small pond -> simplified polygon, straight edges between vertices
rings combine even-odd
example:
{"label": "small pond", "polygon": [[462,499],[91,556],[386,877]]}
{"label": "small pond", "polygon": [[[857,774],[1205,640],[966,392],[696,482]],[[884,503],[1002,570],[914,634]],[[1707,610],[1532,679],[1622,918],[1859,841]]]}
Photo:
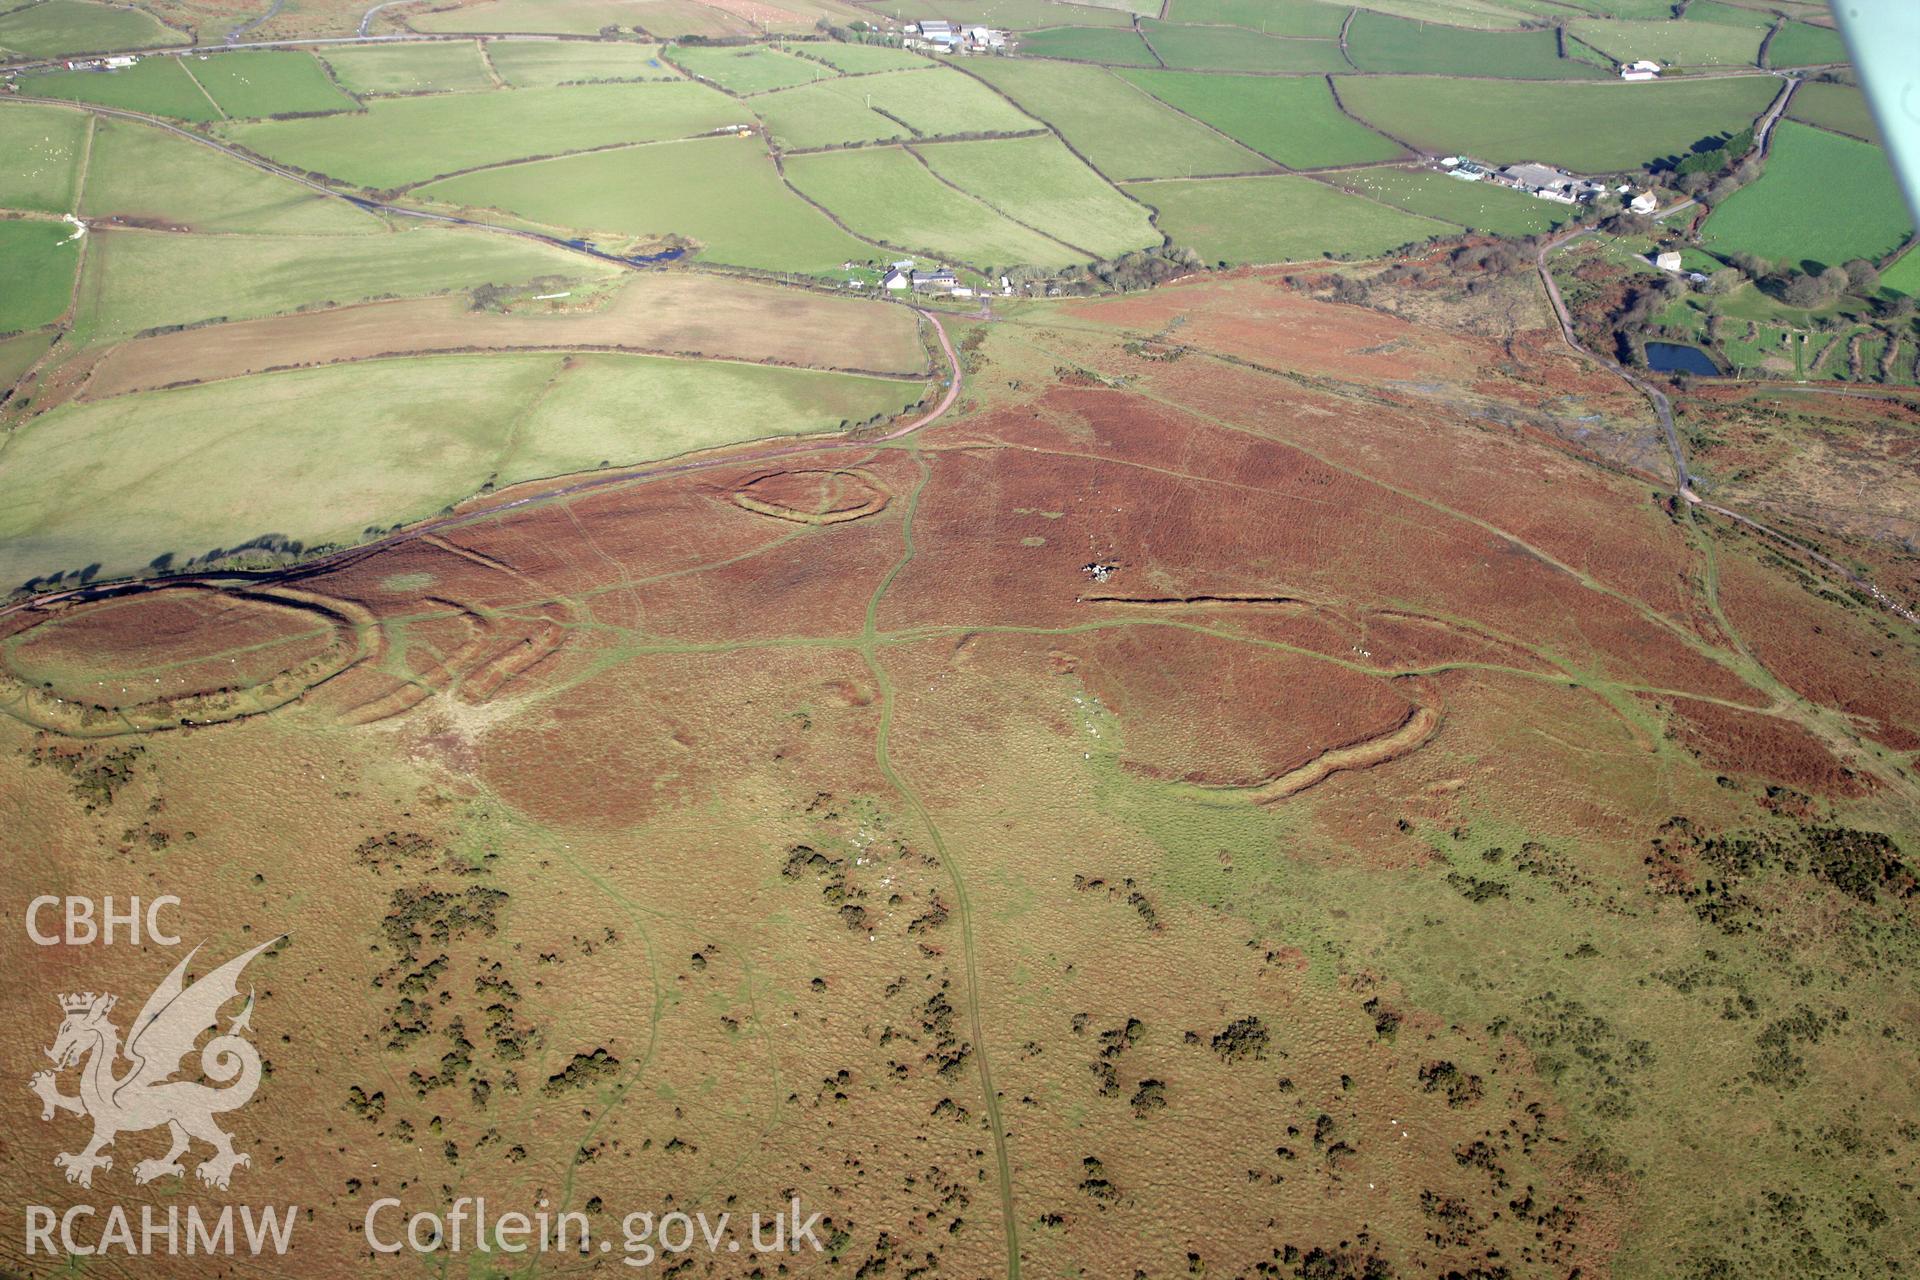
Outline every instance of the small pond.
{"label": "small pond", "polygon": [[1684,373],[1697,376],[1719,376],[1721,371],[1710,355],[1696,346],[1666,342],[1649,341],[1645,345],[1647,365],[1655,371],[1667,373]]}

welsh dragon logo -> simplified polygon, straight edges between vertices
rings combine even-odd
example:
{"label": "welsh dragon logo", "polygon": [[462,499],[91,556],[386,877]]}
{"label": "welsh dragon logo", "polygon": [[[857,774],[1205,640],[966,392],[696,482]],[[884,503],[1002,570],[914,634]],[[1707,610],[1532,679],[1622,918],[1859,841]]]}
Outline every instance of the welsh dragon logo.
{"label": "welsh dragon logo", "polygon": [[[113,1157],[101,1153],[119,1134],[166,1126],[172,1143],[164,1158],[141,1160],[133,1167],[136,1184],[185,1175],[180,1159],[195,1139],[214,1147],[214,1154],[196,1167],[196,1177],[208,1186],[226,1190],[235,1168],[250,1165],[250,1156],[233,1150],[232,1138],[215,1123],[215,1116],[241,1108],[253,1097],[262,1076],[260,1054],[246,1038],[254,1003],[251,991],[224,1033],[214,1035],[200,1051],[200,1073],[219,1088],[194,1080],[172,1080],[205,1030],[217,1030],[220,1010],[239,995],[238,980],[247,963],[280,941],[278,937],[233,959],[188,986],[183,979],[197,948],[184,957],[144,1004],[123,1047],[119,1028],[109,1019],[118,997],[90,992],[60,997],[64,1019],[47,1056],[57,1065],[32,1076],[29,1088],[42,1100],[44,1121],[63,1111],[92,1118],[93,1137],[82,1152],[55,1155],[54,1165],[65,1169],[68,1181],[90,1188],[95,1170],[111,1170]],[[58,1074],[80,1067],[78,1096],[60,1094]]]}

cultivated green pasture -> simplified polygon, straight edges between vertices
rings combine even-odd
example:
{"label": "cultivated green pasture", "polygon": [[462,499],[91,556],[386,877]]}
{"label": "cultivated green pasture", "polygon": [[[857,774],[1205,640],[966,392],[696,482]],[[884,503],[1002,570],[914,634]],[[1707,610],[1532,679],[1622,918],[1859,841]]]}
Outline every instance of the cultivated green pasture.
{"label": "cultivated green pasture", "polygon": [[[476,43],[467,41],[437,41],[339,47],[330,47],[320,55],[330,66],[339,82],[354,94],[365,95],[489,90],[494,87]],[[568,48],[576,46],[544,43],[525,47]]]}
{"label": "cultivated green pasture", "polygon": [[829,431],[896,414],[924,396],[925,383],[715,361],[679,360],[619,355],[585,355],[571,361],[517,433],[499,468],[503,480],[534,478],[593,468],[603,459],[618,464],[671,456],[755,438]]}
{"label": "cultivated green pasture", "polygon": [[542,33],[595,35],[608,26],[631,32],[647,17],[650,6],[641,0],[496,0],[416,15],[408,24],[418,31],[437,33],[481,32],[490,33]]}
{"label": "cultivated green pasture", "polygon": [[1123,7],[1038,0],[896,0],[886,6],[885,13],[910,21],[923,18],[943,18],[967,25],[979,24],[1019,31],[1068,25],[1125,27],[1131,24],[1131,14]]}
{"label": "cultivated green pasture", "polygon": [[1566,84],[1474,81],[1421,77],[1346,77],[1336,82],[1343,101],[1353,113],[1390,134],[1439,153],[1461,153],[1500,164],[1532,160],[1563,166],[1582,173],[1606,173],[1634,167],[1652,159],[1683,154],[1699,139],[1743,129],[1756,120],[1780,88],[1775,78],[1754,76],[1645,83]]}
{"label": "cultivated green pasture", "polygon": [[1553,31],[1501,32],[1471,30],[1408,20],[1362,9],[1348,28],[1348,51],[1355,65],[1363,71],[1531,79],[1594,78],[1606,74],[1589,64],[1561,58]]}
{"label": "cultivated green pasture", "polygon": [[220,119],[218,110],[174,55],[146,57],[133,67],[114,71],[63,71],[23,74],[16,81],[21,95],[55,98],[122,108],[193,122],[207,122]]}
{"label": "cultivated green pasture", "polygon": [[108,574],[131,571],[170,551],[179,561],[273,531],[309,544],[356,540],[365,527],[427,517],[493,479],[501,483],[650,459],[742,439],[823,430],[894,411],[922,395],[923,384],[779,368],[629,356],[541,355],[419,357],[255,376],[202,386],[65,405],[33,421],[0,456],[0,580],[12,585],[29,577],[98,562]]}
{"label": "cultivated green pasture", "polygon": [[1183,112],[1209,124],[1265,156],[1295,169],[1387,160],[1403,154],[1399,145],[1363,126],[1339,110],[1325,79],[1209,74],[1172,71],[1131,71],[1121,73],[1126,79]]}
{"label": "cultivated green pasture", "polygon": [[1019,52],[1025,56],[1070,60],[1104,64],[1151,67],[1159,64],[1138,33],[1131,29],[1078,27],[1044,28],[1020,37]]}
{"label": "cultivated green pasture", "polygon": [[1763,175],[1728,198],[1702,225],[1702,243],[1721,253],[1744,251],[1766,257],[1828,266],[1857,258],[1878,259],[1895,250],[1912,231],[1900,191],[1883,152],[1873,145],[1800,124],[1784,122],[1775,127]]}
{"label": "cultivated green pasture", "polygon": [[1345,171],[1332,176],[1340,187],[1414,213],[1473,229],[1517,237],[1542,233],[1571,219],[1572,208],[1542,200],[1487,182],[1470,182],[1429,170],[1372,167]]}
{"label": "cultivated green pasture", "polygon": [[125,120],[102,120],[97,127],[82,208],[87,218],[119,218],[167,227],[183,226],[202,232],[278,233],[284,235],[348,235],[377,233],[385,229],[380,219],[337,199],[329,198],[217,152],[211,148],[152,127]]}
{"label": "cultivated green pasture", "polygon": [[1852,85],[1810,82],[1801,83],[1788,105],[1787,118],[1842,133],[1871,142],[1879,143],[1879,132],[1864,94]]}
{"label": "cultivated green pasture", "polygon": [[41,0],[37,3],[19,5],[0,15],[0,51],[27,59],[164,47],[189,43],[187,35],[165,25],[142,9],[93,3],[88,0]]}
{"label": "cultivated green pasture", "polygon": [[708,86],[678,81],[654,84],[613,84],[375,100],[364,114],[223,126],[223,135],[275,161],[374,189],[394,188],[485,165],[596,147],[699,135],[748,119],[744,108]]}
{"label": "cultivated green pasture", "polygon": [[661,56],[661,47],[655,44],[559,42],[501,40],[488,43],[487,54],[501,77],[514,88],[549,88],[571,83],[619,80],[679,79],[679,72]]}
{"label": "cultivated green pasture", "polygon": [[994,91],[958,71],[943,67],[926,70],[891,72],[825,81],[756,98],[750,105],[783,147],[804,149],[849,142],[973,133],[1015,133],[1040,129],[1041,123],[1018,110]]}
{"label": "cultivated green pasture", "polygon": [[686,236],[698,242],[703,260],[768,270],[820,274],[836,271],[845,260],[864,261],[876,255],[875,248],[846,234],[784,186],[762,141],[757,136],[656,144],[498,168],[434,183],[417,191],[418,198],[464,207],[497,209],[551,227],[606,237]]}
{"label": "cultivated green pasture", "polygon": [[728,92],[742,95],[757,94],[836,77],[836,71],[819,63],[791,55],[766,45],[731,47],[677,46],[670,53],[671,60],[690,74],[710,80]]}
{"label": "cultivated green pasture", "polygon": [[1149,21],[1142,24],[1155,52],[1167,67],[1180,68],[1288,72],[1344,72],[1350,68],[1336,41],[1265,37],[1238,28],[1179,25]]}
{"label": "cultivated green pasture", "polygon": [[1043,137],[925,144],[915,150],[936,174],[1008,216],[1065,243],[1084,249],[1092,258],[1110,258],[1161,242],[1147,209],[1125,197],[1076,158],[1055,137]]}
{"label": "cultivated green pasture", "polygon": [[85,152],[88,117],[79,111],[28,104],[8,104],[0,109],[0,207],[17,210],[65,213],[73,209],[82,159]]}
{"label": "cultivated green pasture", "polygon": [[1920,298],[1920,253],[1910,251],[1882,273],[1880,281],[1882,292]]}
{"label": "cultivated green pasture", "polygon": [[395,233],[330,237],[308,236],[180,235],[97,228],[90,236],[74,332],[80,341],[114,341],[151,328],[290,313],[298,309],[392,297],[423,296],[487,283],[520,284],[544,277],[577,281],[610,277],[619,269],[555,248],[503,235],[422,225]]}
{"label": "cultivated green pasture", "polygon": [[830,210],[857,233],[896,248],[985,269],[1025,265],[1058,266],[1086,260],[1081,253],[1018,224],[940,181],[910,153],[900,148],[873,148],[788,157],[786,174],[795,187]]}
{"label": "cultivated green pasture", "polygon": [[1327,38],[1337,37],[1348,11],[1347,6],[1321,3],[1316,0],[1172,0],[1167,17],[1173,22],[1232,25],[1270,34]]}
{"label": "cultivated green pasture", "polygon": [[73,227],[65,222],[0,220],[0,278],[6,281],[0,292],[0,334],[35,328],[58,319],[67,309],[80,256],[80,244],[71,240]]}
{"label": "cultivated green pasture", "polygon": [[1701,66],[1757,66],[1760,43],[1766,28],[1709,22],[1579,19],[1567,25],[1569,33],[1619,63],[1650,59],[1666,65]]}
{"label": "cultivated green pasture", "polygon": [[1192,248],[1208,261],[1233,265],[1309,260],[1329,255],[1354,258],[1374,256],[1407,244],[1457,233],[1459,228],[1332,189],[1312,179],[1289,176],[1184,181],[1178,180],[1131,184],[1130,193],[1159,209],[1158,224],[1176,244]]}
{"label": "cultivated green pasture", "polygon": [[978,59],[969,69],[1007,94],[1027,111],[1055,126],[1070,144],[1111,180],[1240,173],[1265,169],[1270,162],[1177,113],[1105,69],[1061,63],[1031,62],[1014,59]]}
{"label": "cultivated green pasture", "polygon": [[884,71],[927,68],[932,65],[930,60],[910,51],[881,45],[810,42],[795,45],[793,50],[803,56],[816,59],[846,74],[866,74]]}
{"label": "cultivated green pasture", "polygon": [[1788,22],[1769,44],[1767,50],[1768,64],[1773,67],[1794,67],[1848,62],[1849,58],[1842,37],[1834,30],[1801,22]]}
{"label": "cultivated green pasture", "polygon": [[25,333],[0,340],[0,393],[13,388],[24,374],[51,347],[56,331],[44,329],[37,332]]}
{"label": "cultivated green pasture", "polygon": [[208,58],[183,63],[225,114],[233,118],[259,118],[281,113],[333,112],[357,109],[358,103],[336,86],[313,55],[301,51],[258,51],[222,52]]}
{"label": "cultivated green pasture", "polygon": [[1687,8],[1684,16],[1687,21],[1758,27],[1763,31],[1772,25],[1773,17],[1771,13],[1723,3],[1718,0],[1695,0]]}

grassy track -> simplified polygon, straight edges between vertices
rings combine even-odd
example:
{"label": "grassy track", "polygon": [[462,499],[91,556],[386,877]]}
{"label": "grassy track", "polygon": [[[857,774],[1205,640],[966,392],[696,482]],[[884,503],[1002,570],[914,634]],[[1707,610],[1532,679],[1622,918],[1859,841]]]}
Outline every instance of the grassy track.
{"label": "grassy track", "polygon": [[421,199],[506,211],[545,225],[591,233],[644,237],[674,234],[694,238],[705,260],[778,271],[825,274],[847,260],[864,261],[875,255],[873,247],[846,234],[784,187],[762,140],[756,136],[660,144],[498,168],[432,184],[417,191]]}
{"label": "grassy track", "polygon": [[1059,63],[1024,62],[1008,59],[981,59],[971,69],[1033,114],[1057,128],[1070,144],[1111,180],[1250,172],[1267,167],[1267,161],[1196,122],[1182,116],[1103,69]]}
{"label": "grassy track", "polygon": [[376,189],[387,189],[483,165],[622,143],[688,137],[747,120],[745,109],[712,88],[688,82],[652,84],[616,84],[375,100],[364,114],[223,126],[223,135],[275,161]]}
{"label": "grassy track", "polygon": [[1150,182],[1131,185],[1130,192],[1159,211],[1158,224],[1176,244],[1193,248],[1208,261],[1235,265],[1316,259],[1326,255],[1365,257],[1438,236],[1458,233],[1458,227],[1346,194],[1305,177],[1278,176],[1211,180]]}
{"label": "grassy track", "polygon": [[0,111],[0,207],[16,210],[66,213],[73,209],[88,117],[74,110],[25,104],[10,104]]}
{"label": "grassy track", "polygon": [[1017,220],[1059,240],[1086,248],[1097,256],[1111,258],[1161,241],[1145,207],[1127,199],[1082,163],[1054,137],[946,143],[918,148],[921,157],[936,174]]}
{"label": "grassy track", "polygon": [[[1702,228],[1702,243],[1722,253],[1742,250],[1769,258],[1832,265],[1857,257],[1878,259],[1896,248],[1912,231],[1900,190],[1882,151],[1876,146],[1788,121],[1775,127],[1766,168],[1761,177],[1739,190],[1714,211]],[[1846,192],[1846,199],[1834,199],[1836,192]]]}
{"label": "grassy track", "polygon": [[1210,125],[1265,156],[1296,169],[1393,159],[1402,154],[1402,147],[1343,114],[1324,78],[1283,78],[1158,71],[1128,71],[1123,77],[1174,107]]}
{"label": "grassy track", "polygon": [[1739,131],[1755,121],[1779,90],[1776,79],[1756,75],[1689,82],[1582,84],[1497,82],[1418,77],[1346,77],[1336,82],[1348,110],[1390,134],[1443,154],[1457,152],[1501,164],[1530,160],[1565,166],[1577,172],[1602,173],[1634,167],[1652,159],[1683,154],[1700,138]]}

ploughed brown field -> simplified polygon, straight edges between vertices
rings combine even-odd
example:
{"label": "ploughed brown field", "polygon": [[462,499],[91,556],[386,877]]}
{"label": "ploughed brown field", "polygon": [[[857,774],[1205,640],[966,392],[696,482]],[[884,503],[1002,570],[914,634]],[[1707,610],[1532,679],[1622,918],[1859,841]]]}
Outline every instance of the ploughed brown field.
{"label": "ploughed brown field", "polygon": [[[1274,276],[1251,275],[956,324],[966,375],[959,410],[902,439],[780,442],[575,489],[563,481],[489,495],[446,521],[264,582],[172,584],[0,618],[0,777],[18,880],[55,893],[179,895],[181,932],[216,961],[283,932],[289,942],[254,964],[254,1031],[272,1072],[233,1130],[252,1160],[225,1196],[130,1177],[162,1136],[126,1133],[91,1195],[300,1205],[299,1275],[374,1274],[361,1222],[381,1196],[427,1211],[482,1193],[495,1211],[580,1210],[615,1242],[627,1211],[769,1211],[794,1197],[826,1217],[833,1256],[691,1255],[687,1276],[1579,1276],[1684,1274],[1704,1257],[1759,1275],[1781,1233],[1740,1234],[1789,1164],[1812,1237],[1911,1259],[1916,1135],[1865,1118],[1914,1114],[1911,874],[1848,891],[1827,854],[1726,859],[1734,841],[1787,850],[1809,825],[1914,844],[1920,680],[1913,627],[1777,545],[1671,501],[1659,451],[1585,450],[1572,423],[1606,418],[1625,440],[1652,420],[1645,403],[1526,324],[1501,337],[1316,300]],[[130,1014],[175,959],[165,948],[43,949],[5,933],[6,1066],[23,1084],[58,1022],[54,992],[108,984]],[[128,344],[93,374],[132,388],[178,361],[200,377],[243,371],[248,324]],[[17,1112],[0,1178],[8,1203],[63,1203],[74,1194],[52,1163],[84,1130]],[[415,308],[403,329],[431,333],[426,302],[287,319],[365,355],[360,318]],[[1825,1034],[1789,1041],[1799,1076],[1770,1074],[1768,1027],[1808,1006]],[[1865,541],[1846,548],[1895,597],[1913,598],[1913,561]],[[1887,1154],[1862,1175],[1829,1134],[1852,1117]],[[538,1259],[542,1275],[613,1267],[599,1254]],[[159,1260],[146,1273],[199,1275],[190,1259]],[[753,356],[869,368],[863,357]],[[1842,1226],[1866,1197],[1880,1224]]]}

